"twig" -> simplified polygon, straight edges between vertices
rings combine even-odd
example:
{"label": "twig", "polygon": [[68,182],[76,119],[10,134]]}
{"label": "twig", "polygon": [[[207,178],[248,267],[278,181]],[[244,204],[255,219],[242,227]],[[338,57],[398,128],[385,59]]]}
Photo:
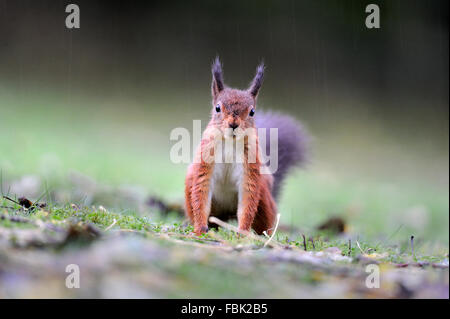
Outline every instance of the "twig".
{"label": "twig", "polygon": [[349,247],[348,250],[349,248],[348,253],[349,258],[351,255],[352,247],[351,243],[351,239],[349,239],[349,244],[348,245]]}
{"label": "twig", "polygon": [[282,215],[278,213],[277,215],[277,219],[275,227],[271,236],[266,242],[264,245],[264,247],[266,247],[272,239],[274,236],[278,227],[280,218],[281,216]]}
{"label": "twig", "polygon": [[[247,231],[241,230],[234,226],[222,221],[219,219],[213,216],[212,215],[209,219],[210,222],[218,225],[226,229],[243,235],[247,237],[258,241],[265,242],[264,238],[261,237],[253,234],[253,233]],[[272,241],[269,245],[272,247],[278,247]]]}
{"label": "twig", "polygon": [[412,256],[414,257],[415,256],[414,251],[414,236],[412,235],[410,239],[411,247]]}
{"label": "twig", "polygon": [[224,228],[235,232],[254,239],[259,240],[261,241],[262,239],[257,236],[254,235],[250,232],[243,230],[238,229],[238,228],[219,219],[213,216],[212,215],[209,219],[209,221],[220,226]]}
{"label": "twig", "polygon": [[358,241],[357,239],[356,242],[357,246],[363,254],[364,256],[366,254],[364,250],[363,251]]}
{"label": "twig", "polygon": [[114,217],[113,222],[113,223],[106,228],[105,231],[107,231],[113,227],[117,222],[117,221]]}
{"label": "twig", "polygon": [[14,200],[7,196],[3,195],[3,198],[15,203],[21,206],[23,205],[19,204],[16,200]]}
{"label": "twig", "polygon": [[307,247],[305,235],[303,234],[302,233],[303,240],[304,250],[307,251]]}

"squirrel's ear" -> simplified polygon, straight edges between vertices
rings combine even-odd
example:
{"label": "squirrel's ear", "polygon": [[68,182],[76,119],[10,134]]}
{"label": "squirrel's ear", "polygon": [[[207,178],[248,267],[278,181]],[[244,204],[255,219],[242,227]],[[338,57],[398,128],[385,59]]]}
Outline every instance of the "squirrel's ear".
{"label": "squirrel's ear", "polygon": [[248,90],[251,95],[255,98],[256,98],[261,87],[263,81],[264,73],[265,66],[263,62],[257,67],[256,75],[252,81],[250,86]]}
{"label": "squirrel's ear", "polygon": [[214,99],[218,96],[217,95],[224,89],[224,87],[221,62],[220,63],[219,57],[216,57],[212,65],[212,95]]}

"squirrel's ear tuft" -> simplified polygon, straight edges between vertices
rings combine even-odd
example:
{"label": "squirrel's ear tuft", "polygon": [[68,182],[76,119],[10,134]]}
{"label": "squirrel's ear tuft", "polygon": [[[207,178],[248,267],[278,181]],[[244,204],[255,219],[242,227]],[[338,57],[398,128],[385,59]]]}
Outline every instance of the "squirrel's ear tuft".
{"label": "squirrel's ear tuft", "polygon": [[219,93],[224,89],[223,77],[222,70],[222,66],[218,56],[217,56],[214,61],[212,65],[212,94],[213,98],[216,98]]}
{"label": "squirrel's ear tuft", "polygon": [[251,83],[250,87],[248,90],[251,95],[255,98],[256,98],[261,87],[263,81],[264,73],[265,66],[263,62],[257,67],[255,78],[254,76],[254,78]]}

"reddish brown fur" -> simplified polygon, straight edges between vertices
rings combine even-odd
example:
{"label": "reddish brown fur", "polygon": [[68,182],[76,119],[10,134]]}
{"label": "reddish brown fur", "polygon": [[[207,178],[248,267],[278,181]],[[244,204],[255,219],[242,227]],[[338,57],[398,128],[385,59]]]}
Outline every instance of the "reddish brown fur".
{"label": "reddish brown fur", "polygon": [[[241,196],[241,200],[236,211],[232,212],[220,211],[218,207],[212,205],[210,196],[212,176],[214,169],[214,162],[206,160],[209,155],[214,155],[214,137],[211,129],[218,129],[222,132],[231,127],[237,127],[242,129],[255,128],[253,117],[248,114],[256,107],[256,98],[261,85],[264,67],[258,67],[256,75],[249,89],[244,91],[224,87],[220,62],[216,59],[213,65],[212,100],[212,117],[203,135],[201,144],[196,154],[196,161],[189,167],[186,178],[185,186],[186,215],[194,226],[194,230],[197,235],[208,231],[208,215],[216,215],[223,219],[238,216],[239,229],[248,231],[252,228],[259,234],[266,231],[270,234],[274,225],[276,213],[276,204],[272,197],[272,176],[268,174],[261,174],[260,169],[262,165],[259,156],[259,152],[256,152],[256,162],[248,163],[250,148],[247,136],[244,141],[244,157]],[[216,112],[216,107],[221,110]]]}

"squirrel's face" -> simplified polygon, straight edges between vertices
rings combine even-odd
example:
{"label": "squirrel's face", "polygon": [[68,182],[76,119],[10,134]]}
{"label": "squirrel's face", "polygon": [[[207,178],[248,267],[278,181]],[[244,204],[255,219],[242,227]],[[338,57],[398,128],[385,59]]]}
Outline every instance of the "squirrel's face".
{"label": "squirrel's face", "polygon": [[229,135],[236,135],[236,133],[239,129],[243,130],[254,127],[253,118],[255,111],[255,100],[248,92],[226,88],[221,92],[213,102],[212,115],[213,123],[225,133]]}
{"label": "squirrel's face", "polygon": [[230,135],[236,136],[240,130],[244,130],[254,127],[253,117],[256,111],[256,99],[263,80],[264,65],[262,64],[257,68],[257,72],[248,90],[242,90],[232,89],[225,86],[223,81],[222,68],[219,60],[217,57],[213,63],[212,70],[213,79],[212,82],[212,120],[213,124],[224,132],[225,136]]}

